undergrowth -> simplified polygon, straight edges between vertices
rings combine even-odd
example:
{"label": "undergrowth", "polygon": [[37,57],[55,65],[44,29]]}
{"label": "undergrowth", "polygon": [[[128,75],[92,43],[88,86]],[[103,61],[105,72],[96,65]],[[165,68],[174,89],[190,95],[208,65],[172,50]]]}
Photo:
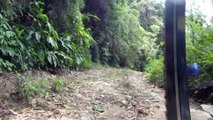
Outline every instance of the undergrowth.
{"label": "undergrowth", "polygon": [[149,60],[148,64],[145,66],[145,74],[148,80],[158,86],[163,87],[164,83],[163,79],[164,77],[164,71],[163,58],[159,58],[161,59],[153,59]]}
{"label": "undergrowth", "polygon": [[26,76],[19,74],[18,73],[16,81],[14,85],[14,89],[15,88],[13,93],[11,93],[12,98],[13,98],[18,101],[21,100],[25,100],[31,105],[33,104],[33,100],[36,98],[48,99],[47,98],[51,96],[49,96],[51,92],[57,92],[58,94],[62,93],[65,89],[66,85],[67,84],[65,80],[59,79],[55,79],[53,83],[49,84],[48,85],[47,80],[43,79],[33,79],[29,76]]}
{"label": "undergrowth", "polygon": [[56,81],[55,79],[52,85],[53,92],[54,91],[58,93],[62,92],[62,90],[63,92],[66,85],[66,81],[60,79],[56,79]]}

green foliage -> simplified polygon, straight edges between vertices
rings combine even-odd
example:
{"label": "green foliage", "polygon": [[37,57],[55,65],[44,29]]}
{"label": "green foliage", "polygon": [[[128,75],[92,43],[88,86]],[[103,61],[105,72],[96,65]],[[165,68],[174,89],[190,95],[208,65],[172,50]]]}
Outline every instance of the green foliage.
{"label": "green foliage", "polygon": [[150,32],[152,32],[156,34],[159,34],[160,31],[163,27],[163,17],[164,9],[162,5],[163,3],[159,2],[161,1],[151,0],[147,0],[145,1],[144,1],[140,4],[135,4],[135,2],[132,3],[134,3],[133,5],[141,12],[140,15],[140,21],[141,25],[145,28],[144,29]]}
{"label": "green foliage", "polygon": [[[124,67],[124,66],[140,70],[142,70],[146,60],[154,57],[157,55],[159,46],[156,43],[157,34],[154,34],[145,30],[141,25],[140,20],[140,11],[139,6],[142,7],[143,1],[139,1],[129,2],[126,0],[122,1],[112,1],[100,2],[100,4],[106,7],[97,9],[105,9],[100,11],[106,11],[106,13],[101,13],[106,17],[102,18],[103,15],[99,15],[101,22],[99,27],[94,28],[96,44],[93,47],[92,51],[93,61],[101,61],[104,65],[105,63],[116,66],[120,66]],[[157,33],[160,31],[156,31],[157,27],[153,27],[153,30]],[[99,23],[100,21],[96,22]]]}
{"label": "green foliage", "polygon": [[[204,99],[207,101],[211,102],[211,93],[208,92],[208,88],[203,90],[198,88],[199,86],[203,84],[208,83],[213,80],[213,43],[212,45],[213,37],[213,25],[212,23],[208,23],[205,21],[206,19],[204,15],[199,10],[199,5],[196,4],[192,2],[191,6],[189,7],[187,11],[186,24],[186,56],[187,64],[197,63],[199,67],[199,72],[198,76],[194,77],[189,77],[189,82],[190,88],[196,91],[195,95],[199,95],[199,99]],[[209,96],[209,98],[201,98],[200,94],[198,93],[202,93],[202,97],[206,96]],[[206,86],[201,86],[204,87],[208,87]]]}
{"label": "green foliage", "polygon": [[0,73],[4,69],[10,70],[15,69],[22,70],[26,70],[30,68],[44,68],[48,67],[57,68],[65,68],[63,67],[72,68],[84,68],[89,66],[90,60],[89,48],[92,40],[92,38],[87,32],[83,25],[80,10],[77,13],[70,15],[70,20],[72,19],[75,21],[69,21],[74,25],[70,27],[71,33],[62,33],[60,34],[56,31],[49,18],[44,12],[46,10],[42,7],[46,5],[39,0],[34,2],[30,2],[29,4],[23,12],[24,13],[15,18],[22,20],[26,22],[17,20],[8,22],[10,20],[0,13],[0,55],[2,56],[0,59]]}
{"label": "green foliage", "polygon": [[[33,55],[31,61],[35,60],[35,58],[39,58],[33,63],[35,63],[39,66],[48,66],[48,64],[54,67],[63,67],[70,64],[71,65],[73,64],[73,60],[70,55],[71,54],[66,52],[68,51],[63,51],[67,49],[69,50],[73,48],[69,47],[71,48],[66,47],[71,45],[72,44],[70,40],[67,40],[67,42],[63,42],[65,41],[63,40],[67,38],[60,37],[57,32],[54,28],[52,24],[51,24],[47,15],[43,13],[44,9],[40,7],[43,3],[41,2],[34,2],[36,3],[31,3],[31,5],[29,15],[33,21],[32,24],[33,29],[29,31],[27,38],[28,39],[30,40],[35,39],[29,43],[28,44],[28,45],[32,45],[28,48],[31,49],[32,54],[29,55]],[[75,47],[75,45],[72,46]]]}
{"label": "green foliage", "polygon": [[66,86],[66,81],[60,79],[56,79],[53,83],[52,88],[55,92],[59,92],[58,93],[63,91],[65,86]]}
{"label": "green foliage", "polygon": [[23,76],[19,74],[17,77],[17,80],[15,86],[15,92],[21,95],[19,97],[23,98],[28,100],[28,102],[31,102],[32,99],[36,97],[44,97],[44,95],[45,95],[47,91],[47,86],[46,88],[45,83],[43,79],[39,79],[39,80],[32,81],[29,77]]}
{"label": "green foliage", "polygon": [[15,21],[19,19],[19,17],[24,15],[24,10],[31,4],[29,3],[33,0],[28,1],[26,0],[0,0],[0,13],[6,17],[7,17],[7,19],[11,21]]}
{"label": "green foliage", "polygon": [[[6,18],[1,14],[0,15],[0,55],[3,56],[7,56],[14,57],[16,55],[17,51],[17,47],[21,47],[22,43],[21,43],[18,41],[17,40],[18,36],[13,30],[12,26],[8,25],[10,24],[8,23]],[[2,72],[2,69],[6,69],[11,71],[14,66],[14,64],[9,61],[10,60],[5,59],[4,60],[2,56],[0,59],[0,72]]]}
{"label": "green foliage", "polygon": [[145,68],[145,72],[146,76],[150,81],[151,82],[157,85],[157,86],[161,86],[161,88],[164,84],[164,66],[162,57],[158,58],[160,59],[153,59],[149,60],[148,64],[146,64]]}
{"label": "green foliage", "polygon": [[4,15],[8,15],[14,12],[12,8],[13,2],[13,0],[1,0],[0,3],[0,12],[6,14]]}
{"label": "green foliage", "polygon": [[197,14],[199,15],[194,15],[193,19],[190,15],[187,19],[187,59],[187,63],[190,64],[194,62],[198,63],[200,72],[198,77],[190,81],[190,85],[193,86],[202,82],[209,81],[213,80],[213,56],[213,47],[212,43],[213,35],[213,25],[210,25],[206,27],[203,25],[205,24],[204,17],[201,16],[203,15]]}
{"label": "green foliage", "polygon": [[59,32],[63,32],[65,37],[66,42],[70,41],[72,49],[71,48],[67,46],[70,49],[65,49],[68,50],[70,55],[73,60],[73,64],[72,66],[76,68],[82,68],[89,67],[90,61],[90,57],[89,48],[93,41],[93,39],[90,35],[88,31],[84,26],[83,21],[84,16],[81,12],[81,10],[84,6],[84,1],[82,0],[66,0],[62,1],[50,1],[46,2],[46,6],[50,8],[51,8],[51,10],[47,10],[47,14],[51,19],[53,22],[53,24]]}

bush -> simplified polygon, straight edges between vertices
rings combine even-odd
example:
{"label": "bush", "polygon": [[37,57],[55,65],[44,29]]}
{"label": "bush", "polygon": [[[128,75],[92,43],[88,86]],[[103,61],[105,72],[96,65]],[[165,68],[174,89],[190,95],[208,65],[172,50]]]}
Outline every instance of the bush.
{"label": "bush", "polygon": [[30,103],[31,103],[33,98],[38,97],[45,97],[45,95],[47,92],[47,85],[46,87],[45,82],[43,79],[33,80],[29,78],[31,77],[27,77],[19,74],[18,73],[16,82],[15,87],[15,94],[16,92],[18,96],[15,96],[20,98],[18,99],[25,99]]}
{"label": "bush", "polygon": [[52,88],[55,92],[59,92],[58,93],[63,91],[65,86],[66,86],[66,81],[60,79],[56,79],[53,83]]}
{"label": "bush", "polygon": [[147,65],[145,67],[145,74],[148,80],[151,80],[149,81],[157,85],[158,86],[163,87],[164,83],[163,79],[164,77],[164,70],[163,66],[164,68],[163,62],[163,58],[159,58],[161,59],[153,59],[149,60]]}

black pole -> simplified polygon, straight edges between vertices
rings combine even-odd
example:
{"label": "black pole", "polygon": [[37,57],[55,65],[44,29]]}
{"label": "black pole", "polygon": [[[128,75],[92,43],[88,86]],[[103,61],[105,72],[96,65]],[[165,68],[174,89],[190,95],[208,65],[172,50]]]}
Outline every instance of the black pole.
{"label": "black pole", "polygon": [[170,120],[190,120],[190,112],[189,107],[188,92],[187,94],[188,88],[186,78],[186,54],[185,49],[186,51],[185,44],[185,0],[166,0],[165,22],[165,30],[166,38],[165,47],[166,45],[165,54],[165,62],[166,86],[166,96],[167,104],[166,102],[167,114],[167,119]]}

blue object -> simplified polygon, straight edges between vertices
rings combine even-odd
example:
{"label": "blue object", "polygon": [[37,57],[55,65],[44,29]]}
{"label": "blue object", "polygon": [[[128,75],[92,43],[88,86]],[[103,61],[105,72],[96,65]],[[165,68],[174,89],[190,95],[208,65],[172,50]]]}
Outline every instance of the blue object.
{"label": "blue object", "polygon": [[187,71],[188,75],[193,75],[197,76],[199,72],[199,68],[197,63],[195,63],[191,64],[191,65],[187,67]]}

